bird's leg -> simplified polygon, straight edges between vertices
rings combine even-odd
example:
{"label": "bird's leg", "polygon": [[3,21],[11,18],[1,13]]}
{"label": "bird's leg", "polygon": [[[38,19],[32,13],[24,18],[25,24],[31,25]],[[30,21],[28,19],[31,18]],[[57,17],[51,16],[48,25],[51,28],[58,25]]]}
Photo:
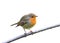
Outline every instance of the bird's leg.
{"label": "bird's leg", "polygon": [[26,37],[27,35],[25,28],[24,31],[26,33],[24,33]]}

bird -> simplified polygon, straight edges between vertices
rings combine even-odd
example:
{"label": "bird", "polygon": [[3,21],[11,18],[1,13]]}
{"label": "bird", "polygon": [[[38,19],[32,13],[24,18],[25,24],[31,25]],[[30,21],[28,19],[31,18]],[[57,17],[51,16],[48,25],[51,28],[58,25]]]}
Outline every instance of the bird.
{"label": "bird", "polygon": [[[11,26],[18,25],[16,27],[20,26],[24,28],[23,29],[25,33],[26,36],[26,30],[24,29],[26,29],[30,30],[36,23],[36,17],[37,17],[34,13],[30,13],[28,14],[27,14],[23,16],[22,17],[18,22],[11,25]],[[31,30],[30,32],[32,32]]]}

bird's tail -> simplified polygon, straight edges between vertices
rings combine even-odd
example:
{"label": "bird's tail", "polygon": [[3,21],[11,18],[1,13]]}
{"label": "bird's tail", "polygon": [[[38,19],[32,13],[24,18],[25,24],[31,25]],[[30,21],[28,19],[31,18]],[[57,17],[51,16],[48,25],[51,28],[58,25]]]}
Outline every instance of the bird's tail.
{"label": "bird's tail", "polygon": [[13,26],[17,24],[18,23],[15,23],[10,26]]}

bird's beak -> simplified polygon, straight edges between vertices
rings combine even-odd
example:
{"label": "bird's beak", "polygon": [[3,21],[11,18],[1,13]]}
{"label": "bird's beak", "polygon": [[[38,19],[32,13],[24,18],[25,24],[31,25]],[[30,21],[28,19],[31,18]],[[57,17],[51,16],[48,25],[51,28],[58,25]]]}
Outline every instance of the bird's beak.
{"label": "bird's beak", "polygon": [[38,17],[37,15],[36,17]]}

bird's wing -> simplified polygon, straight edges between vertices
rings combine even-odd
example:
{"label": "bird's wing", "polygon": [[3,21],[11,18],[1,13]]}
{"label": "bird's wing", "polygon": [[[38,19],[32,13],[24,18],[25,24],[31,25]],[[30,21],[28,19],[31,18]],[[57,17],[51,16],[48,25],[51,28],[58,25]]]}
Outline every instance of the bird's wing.
{"label": "bird's wing", "polygon": [[22,26],[27,23],[27,19],[28,21],[27,16],[23,16],[20,21],[20,25]]}

